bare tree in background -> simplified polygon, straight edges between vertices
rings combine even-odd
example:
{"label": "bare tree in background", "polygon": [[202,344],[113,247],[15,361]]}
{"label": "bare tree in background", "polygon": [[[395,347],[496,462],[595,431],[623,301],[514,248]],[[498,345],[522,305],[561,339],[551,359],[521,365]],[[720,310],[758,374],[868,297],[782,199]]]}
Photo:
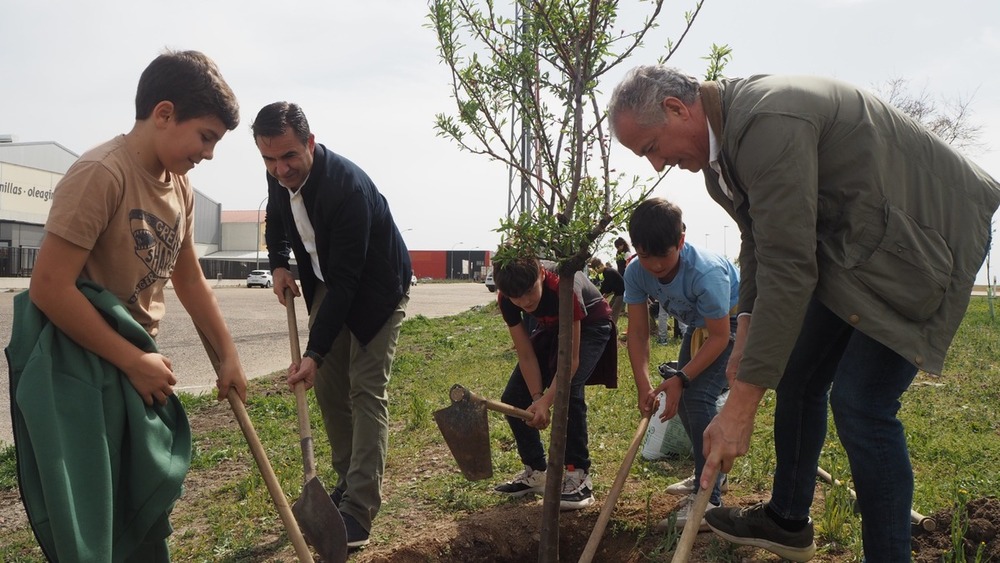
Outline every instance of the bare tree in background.
{"label": "bare tree in background", "polygon": [[[972,112],[971,107],[974,95],[939,102],[924,89],[913,95],[908,88],[909,80],[897,77],[888,80],[881,85],[875,87],[875,92],[885,100],[922,124],[929,130],[950,145],[967,154],[980,154],[990,149],[981,142],[982,126],[972,122]],[[993,300],[995,293],[995,283],[991,278],[990,252],[988,248],[986,260],[987,292],[991,319],[995,319]]]}
{"label": "bare tree in background", "polygon": [[952,99],[941,99],[930,94],[925,88],[915,93],[909,87],[910,80],[896,77],[888,80],[882,84],[875,87],[875,92],[887,102],[896,107],[925,126],[926,128],[952,146],[968,154],[981,153],[989,148],[981,142],[982,126],[972,121],[973,112],[971,108],[974,95]]}

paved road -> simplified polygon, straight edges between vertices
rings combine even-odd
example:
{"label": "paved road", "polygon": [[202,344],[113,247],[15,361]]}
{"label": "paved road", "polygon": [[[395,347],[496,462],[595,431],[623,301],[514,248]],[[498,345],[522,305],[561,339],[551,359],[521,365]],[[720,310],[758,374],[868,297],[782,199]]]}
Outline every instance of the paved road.
{"label": "paved road", "polygon": [[[224,281],[215,291],[237,346],[247,376],[252,378],[285,369],[291,360],[285,309],[270,290],[230,286]],[[215,375],[189,317],[169,288],[166,292],[166,315],[162,322],[158,344],[162,353],[170,357],[179,381],[176,390],[197,393],[214,390]],[[481,283],[431,283],[413,286],[407,313],[409,317],[420,314],[431,318],[456,314],[474,306],[490,302],[496,296],[487,291]],[[4,347],[9,343],[12,318],[12,302],[18,286],[17,280],[6,279],[0,287],[0,342]],[[0,385],[0,447],[12,443],[7,358],[1,357],[0,362],[4,383]],[[303,299],[296,299],[299,334],[303,347],[307,337],[307,316]]]}

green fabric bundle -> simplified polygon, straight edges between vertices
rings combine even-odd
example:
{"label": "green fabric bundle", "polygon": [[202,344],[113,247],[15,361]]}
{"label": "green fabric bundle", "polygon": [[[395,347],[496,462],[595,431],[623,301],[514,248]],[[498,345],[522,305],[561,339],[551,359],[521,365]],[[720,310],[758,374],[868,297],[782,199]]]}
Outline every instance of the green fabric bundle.
{"label": "green fabric bundle", "polygon": [[[46,556],[52,561],[167,561],[166,537],[172,532],[167,518],[179,495],[191,458],[191,433],[185,413],[177,397],[170,395],[166,404],[148,407],[119,369],[78,345],[59,330],[31,303],[27,291],[15,296],[12,338],[6,351],[10,373],[12,409],[20,491],[33,530]],[[155,342],[114,295],[90,282],[80,281],[78,287],[117,332],[146,352],[156,352]]]}

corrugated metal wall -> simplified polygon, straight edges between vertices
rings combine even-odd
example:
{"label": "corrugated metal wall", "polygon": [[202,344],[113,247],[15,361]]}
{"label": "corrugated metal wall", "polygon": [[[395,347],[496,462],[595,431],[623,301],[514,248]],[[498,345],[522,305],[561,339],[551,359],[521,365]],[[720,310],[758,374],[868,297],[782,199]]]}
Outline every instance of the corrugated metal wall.
{"label": "corrugated metal wall", "polygon": [[447,251],[439,250],[410,250],[409,252],[413,274],[419,278],[446,279],[446,265]]}
{"label": "corrugated metal wall", "polygon": [[195,213],[194,242],[199,244],[214,245],[218,250],[221,243],[221,204],[214,201],[198,191],[195,191]]}
{"label": "corrugated metal wall", "polygon": [[482,250],[410,250],[409,253],[414,274],[419,278],[480,280],[484,279],[491,262],[492,251]]}

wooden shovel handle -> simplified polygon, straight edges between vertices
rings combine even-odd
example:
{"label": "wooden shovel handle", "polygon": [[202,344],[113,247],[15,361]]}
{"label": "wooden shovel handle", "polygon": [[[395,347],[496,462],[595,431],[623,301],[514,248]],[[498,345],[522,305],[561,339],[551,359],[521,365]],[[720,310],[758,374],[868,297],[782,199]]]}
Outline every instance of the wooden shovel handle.
{"label": "wooden shovel handle", "polygon": [[672,563],[682,563],[687,562],[690,557],[694,542],[699,532],[700,526],[708,505],[712,491],[712,487],[700,489],[694,500],[693,506],[678,543],[674,555],[672,559]]}
{"label": "wooden shovel handle", "polygon": [[[844,484],[838,480],[833,478],[832,475],[821,467],[817,466],[817,475],[824,481],[828,484],[832,485],[840,486]],[[849,494],[852,500],[856,501],[857,499],[855,491],[851,487],[846,487]]]}
{"label": "wooden shovel handle", "polygon": [[[937,524],[935,520],[927,517],[917,512],[911,508],[910,514],[911,522],[919,526],[923,529],[931,532],[936,530]],[[827,483],[831,485],[843,485],[840,481],[833,478],[831,474],[826,471],[821,467],[817,467],[817,475]],[[856,501],[857,497],[855,492],[851,487],[846,487],[851,498]]]}
{"label": "wooden shovel handle", "polygon": [[473,402],[482,403],[487,409],[491,410],[530,421],[534,416],[527,411],[508,404],[483,397],[458,384],[454,384],[450,391],[450,397],[453,402],[458,402],[466,399]]}
{"label": "wooden shovel handle", "polygon": [[592,561],[611,515],[629,472],[642,440],[647,430],[651,415],[647,414],[641,420],[627,452],[623,460],[612,487],[605,501],[598,519],[582,554],[578,563],[588,563]]}
{"label": "wooden shovel handle", "polygon": [[290,349],[292,361],[297,362],[302,358],[301,354],[297,326],[296,315],[294,305],[294,296],[289,288],[285,288],[284,295],[290,340]]}
{"label": "wooden shovel handle", "polygon": [[[308,413],[308,406],[305,387],[303,382],[298,382],[292,387],[296,398],[298,427],[300,438],[300,446],[302,454],[304,471],[304,482],[307,482],[316,475],[315,464],[311,426]],[[284,294],[289,334],[291,358],[293,363],[301,361],[301,355],[294,302],[294,296],[289,288],[285,288]]]}
{"label": "wooden shovel handle", "polygon": [[[235,390],[229,389],[227,398],[258,467],[296,553],[300,563],[312,563],[313,559],[305,540],[290,508],[271,465],[268,459],[243,403]],[[196,330],[218,376],[220,369],[220,361],[218,355],[201,330],[196,326]]]}

